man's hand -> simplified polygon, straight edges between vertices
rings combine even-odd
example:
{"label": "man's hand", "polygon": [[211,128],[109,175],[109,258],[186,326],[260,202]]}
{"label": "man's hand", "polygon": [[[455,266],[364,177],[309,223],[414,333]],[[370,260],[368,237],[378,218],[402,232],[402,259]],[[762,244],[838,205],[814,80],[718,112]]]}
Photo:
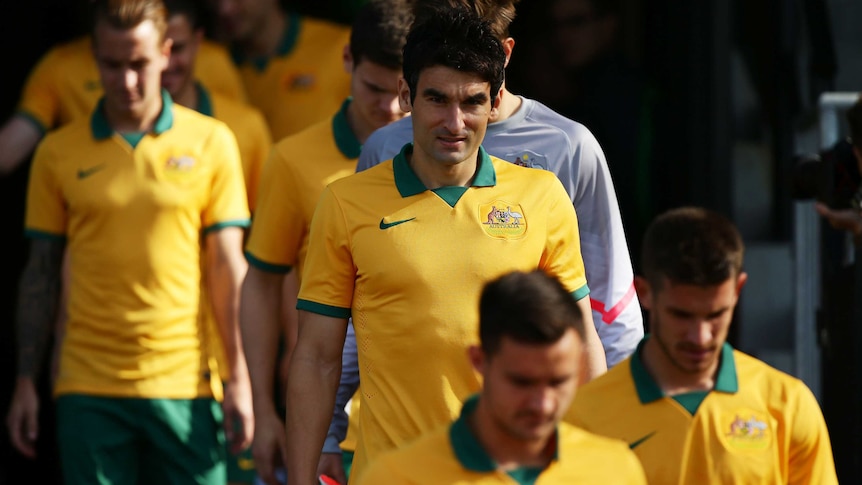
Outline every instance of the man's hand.
{"label": "man's hand", "polygon": [[227,440],[230,444],[232,453],[237,454],[251,445],[254,432],[255,420],[253,412],[250,381],[247,376],[238,376],[234,374],[229,382],[225,385],[224,398],[222,405],[224,416],[224,427]]}
{"label": "man's hand", "polygon": [[281,485],[275,476],[275,469],[284,467],[287,460],[287,444],[284,423],[272,408],[267,412],[259,412],[255,417],[255,431],[252,449],[257,475],[266,485]]}
{"label": "man's hand", "polygon": [[318,464],[317,473],[319,475],[326,475],[336,480],[341,485],[347,485],[347,480],[344,469],[343,461],[341,453],[322,453]]}
{"label": "man's hand", "polygon": [[820,202],[815,202],[815,209],[819,215],[825,218],[833,228],[850,232],[854,238],[854,243],[859,244],[862,239],[862,216],[858,211],[851,209],[841,209],[835,210],[831,209],[826,205]]}
{"label": "man's hand", "polygon": [[11,442],[20,453],[31,459],[36,457],[35,444],[39,435],[38,421],[39,398],[32,379],[20,376],[17,381],[7,417],[6,422]]}

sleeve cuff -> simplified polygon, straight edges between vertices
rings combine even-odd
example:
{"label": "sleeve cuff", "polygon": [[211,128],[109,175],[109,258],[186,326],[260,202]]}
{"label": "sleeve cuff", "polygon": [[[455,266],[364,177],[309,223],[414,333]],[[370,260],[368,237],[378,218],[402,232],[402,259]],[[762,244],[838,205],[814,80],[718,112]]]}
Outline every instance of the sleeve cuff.
{"label": "sleeve cuff", "polygon": [[15,115],[18,116],[32,124],[40,133],[43,138],[48,132],[48,127],[37,117],[31,113],[27,111],[23,110],[18,110]]}
{"label": "sleeve cuff", "polygon": [[344,308],[327,305],[314,302],[302,299],[299,299],[297,303],[297,309],[307,311],[334,318],[350,318],[351,314],[351,310],[348,308]]}
{"label": "sleeve cuff", "polygon": [[61,234],[44,231],[40,230],[32,229],[25,229],[25,237],[32,239],[50,240],[59,241],[65,241],[66,239],[65,234]]}
{"label": "sleeve cuff", "polygon": [[578,301],[588,296],[590,293],[589,287],[585,284],[580,288],[572,292],[571,293],[573,297],[576,301]]}
{"label": "sleeve cuff", "polygon": [[288,274],[293,267],[290,265],[284,265],[269,263],[257,258],[249,251],[245,251],[244,254],[248,263],[255,268],[268,273],[283,274]]}
{"label": "sleeve cuff", "polygon": [[203,233],[206,234],[228,227],[239,227],[246,228],[250,226],[250,219],[246,218],[242,219],[238,219],[222,221],[211,225],[204,228]]}

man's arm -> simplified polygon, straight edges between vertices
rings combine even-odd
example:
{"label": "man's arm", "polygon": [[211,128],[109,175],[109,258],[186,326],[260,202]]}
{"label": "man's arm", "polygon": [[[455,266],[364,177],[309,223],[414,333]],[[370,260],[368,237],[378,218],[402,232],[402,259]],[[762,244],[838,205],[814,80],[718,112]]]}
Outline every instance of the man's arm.
{"label": "man's arm", "polygon": [[35,457],[35,443],[38,437],[38,396],[35,386],[52,333],[59,294],[61,270],[65,245],[65,239],[33,239],[30,248],[30,255],[20,281],[17,316],[17,377],[15,389],[7,418],[7,424],[12,444],[23,454],[31,458]]}
{"label": "man's arm", "polygon": [[353,324],[349,323],[342,354],[342,367],[332,419],[327,433],[318,467],[318,474],[323,474],[335,479],[339,484],[345,484],[347,481],[342,459],[342,451],[339,444],[346,438],[349,424],[349,414],[345,411],[349,401],[355,395],[360,383],[356,339]]}
{"label": "man's arm", "polygon": [[14,115],[0,129],[0,176],[9,174],[25,161],[27,157],[35,148],[43,136],[43,132],[31,121],[20,115]]}
{"label": "man's arm", "polygon": [[584,346],[587,354],[584,381],[585,382],[599,376],[607,371],[607,363],[604,350],[600,339],[593,323],[593,319],[589,296],[579,299],[577,303],[582,313],[584,319],[585,335],[585,339]]}
{"label": "man's arm", "polygon": [[288,483],[295,485],[312,485],[317,483],[316,472],[320,454],[331,418],[341,371],[342,349],[347,329],[347,319],[331,317],[305,311],[299,311],[299,331],[297,343],[290,366],[288,382],[286,425],[288,444]]}
{"label": "man's arm", "polygon": [[208,233],[206,237],[208,284],[212,297],[213,314],[217,322],[229,367],[230,377],[226,387],[223,405],[225,417],[224,423],[226,435],[235,453],[251,444],[254,422],[253,418],[251,392],[247,366],[240,333],[239,316],[240,289],[247,266],[242,254],[243,229],[239,227],[225,227]]}
{"label": "man's arm", "polygon": [[241,300],[241,325],[243,344],[246,356],[251,384],[255,422],[253,453],[258,475],[266,483],[275,485],[274,467],[284,465],[286,458],[286,438],[283,431],[284,425],[276,410],[273,387],[280,334],[279,323],[279,313],[281,306],[281,286],[284,275],[278,272],[268,272],[251,265],[243,281]]}

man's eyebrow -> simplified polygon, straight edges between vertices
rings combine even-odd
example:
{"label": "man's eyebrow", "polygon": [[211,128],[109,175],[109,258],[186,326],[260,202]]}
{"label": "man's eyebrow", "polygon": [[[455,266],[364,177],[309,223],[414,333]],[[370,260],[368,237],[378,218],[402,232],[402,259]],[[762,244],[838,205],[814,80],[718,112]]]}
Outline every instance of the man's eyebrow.
{"label": "man's eyebrow", "polygon": [[479,93],[469,96],[465,101],[468,103],[484,104],[488,99],[488,95],[483,92]]}
{"label": "man's eyebrow", "polygon": [[444,93],[434,88],[427,88],[422,91],[423,97],[435,97],[439,98],[448,99],[448,96]]}

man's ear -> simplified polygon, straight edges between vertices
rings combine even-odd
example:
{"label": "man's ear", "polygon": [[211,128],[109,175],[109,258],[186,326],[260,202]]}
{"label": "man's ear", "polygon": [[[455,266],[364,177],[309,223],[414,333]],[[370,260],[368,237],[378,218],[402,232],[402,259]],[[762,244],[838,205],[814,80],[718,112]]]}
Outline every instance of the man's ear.
{"label": "man's ear", "polygon": [[637,294],[641,305],[644,309],[649,310],[651,309],[652,293],[653,290],[648,280],[647,280],[641,276],[635,276],[634,283]]}
{"label": "man's ear", "polygon": [[493,102],[490,113],[490,116],[492,120],[496,118],[497,112],[499,108],[503,94],[503,87],[501,86],[499,90],[494,97]]}
{"label": "man's ear", "polygon": [[349,74],[353,72],[354,67],[354,59],[353,59],[349,44],[346,44],[343,49],[342,58],[345,71]]}
{"label": "man's ear", "polygon": [[412,104],[410,98],[410,89],[406,81],[403,77],[400,77],[398,81],[398,95],[399,105],[402,111],[409,114],[412,110]]}
{"label": "man's ear", "polygon": [[515,40],[511,37],[507,37],[502,43],[505,55],[505,62],[504,67],[507,67],[510,61],[513,49],[515,44]]}
{"label": "man's ear", "polygon": [[163,55],[164,63],[163,70],[168,68],[170,62],[171,50],[173,43],[172,39],[165,38],[161,50],[161,54]]}
{"label": "man's ear", "polygon": [[467,351],[468,357],[475,371],[480,374],[484,374],[484,364],[485,358],[484,353],[480,347],[476,345],[473,345],[468,347]]}
{"label": "man's ear", "polygon": [[742,288],[745,284],[747,281],[748,277],[747,273],[741,271],[737,278],[736,294],[738,298]]}

